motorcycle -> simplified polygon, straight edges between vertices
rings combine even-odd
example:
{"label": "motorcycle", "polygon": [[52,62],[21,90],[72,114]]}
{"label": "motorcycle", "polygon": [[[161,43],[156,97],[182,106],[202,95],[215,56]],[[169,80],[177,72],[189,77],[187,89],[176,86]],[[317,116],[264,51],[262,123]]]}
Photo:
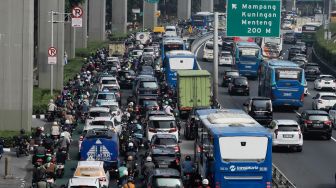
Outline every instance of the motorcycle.
{"label": "motorcycle", "polygon": [[57,163],[56,168],[56,177],[58,178],[62,178],[64,174],[64,164],[62,163]]}
{"label": "motorcycle", "polygon": [[55,119],[55,113],[50,111],[48,111],[46,115],[46,118],[48,122],[53,122]]}
{"label": "motorcycle", "polygon": [[25,141],[21,141],[17,144],[16,144],[15,148],[16,152],[16,155],[18,158],[23,154],[27,156],[29,156],[28,145],[29,144]]}

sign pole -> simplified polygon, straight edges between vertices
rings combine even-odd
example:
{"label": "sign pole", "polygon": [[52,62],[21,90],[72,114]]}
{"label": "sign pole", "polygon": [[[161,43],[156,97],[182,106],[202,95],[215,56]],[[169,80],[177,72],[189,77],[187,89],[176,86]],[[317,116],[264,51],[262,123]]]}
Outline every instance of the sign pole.
{"label": "sign pole", "polygon": [[[52,48],[54,45],[54,41],[53,39],[54,35],[53,30],[54,16],[54,12],[52,9],[51,14],[51,44]],[[51,70],[50,77],[50,95],[53,96],[53,64],[49,65],[51,66],[50,69]]]}
{"label": "sign pole", "polygon": [[218,12],[215,12],[214,15],[214,32],[213,47],[214,45],[213,52],[213,72],[214,70],[213,79],[213,101],[217,106],[218,92]]}

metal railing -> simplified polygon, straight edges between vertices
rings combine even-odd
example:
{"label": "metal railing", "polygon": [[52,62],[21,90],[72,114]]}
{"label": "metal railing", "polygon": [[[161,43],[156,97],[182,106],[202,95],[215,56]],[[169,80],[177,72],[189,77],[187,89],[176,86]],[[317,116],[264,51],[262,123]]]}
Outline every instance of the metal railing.
{"label": "metal railing", "polygon": [[296,186],[281,172],[273,163],[272,168],[272,187],[277,188],[296,188]]}

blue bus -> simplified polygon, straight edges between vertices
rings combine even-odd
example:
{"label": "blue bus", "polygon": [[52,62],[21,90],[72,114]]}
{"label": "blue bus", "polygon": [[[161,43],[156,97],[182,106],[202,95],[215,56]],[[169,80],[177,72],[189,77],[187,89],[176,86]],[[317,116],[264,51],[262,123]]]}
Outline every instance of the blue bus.
{"label": "blue bus", "polygon": [[192,15],[191,20],[191,22],[192,26],[198,29],[208,29],[213,25],[214,19],[214,14],[209,12],[197,12],[196,14]]}
{"label": "blue bus", "polygon": [[198,70],[199,68],[197,64],[196,58],[194,54],[192,52],[185,50],[172,50],[174,51],[167,52],[164,60],[163,63],[164,72],[166,80],[168,84],[171,88],[176,88],[177,80],[177,70]]}
{"label": "blue bus", "polygon": [[305,75],[304,70],[294,63],[289,61],[281,60],[269,60],[263,62],[260,67],[259,72],[259,78],[258,95],[267,97],[271,98],[273,106],[291,106],[297,109],[303,106],[304,102],[304,95]]}
{"label": "blue bus", "polygon": [[198,132],[196,136],[195,145],[195,157],[197,172],[204,178],[209,179],[210,187],[215,188],[221,187],[240,188],[262,188],[270,188],[272,181],[272,135],[260,124],[242,110],[234,109],[205,109],[196,111],[197,120],[196,124]]}
{"label": "blue bus", "polygon": [[235,56],[234,60],[240,75],[245,76],[257,78],[258,76],[258,71],[260,64],[262,60],[262,56],[261,49],[256,43],[252,42],[236,42],[235,45]]}
{"label": "blue bus", "polygon": [[170,51],[175,50],[185,50],[185,45],[183,39],[179,37],[164,37],[161,44],[161,57],[163,62],[165,58],[165,54]]}

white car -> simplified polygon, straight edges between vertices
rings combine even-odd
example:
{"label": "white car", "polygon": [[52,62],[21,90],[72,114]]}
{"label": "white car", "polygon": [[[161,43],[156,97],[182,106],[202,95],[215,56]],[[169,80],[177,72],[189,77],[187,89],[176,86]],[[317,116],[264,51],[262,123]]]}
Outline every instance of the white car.
{"label": "white car", "polygon": [[138,58],[142,56],[143,52],[143,50],[134,50],[131,52],[131,56],[134,58]]}
{"label": "white car", "polygon": [[105,188],[105,186],[101,186],[99,180],[100,179],[94,178],[79,177],[77,178],[70,178],[67,185],[67,188],[78,188],[82,187],[99,188]]}
{"label": "white car", "polygon": [[335,77],[331,75],[323,75],[321,74],[314,82],[314,89],[319,90],[331,90],[335,91],[336,90],[336,86]]}
{"label": "white car", "polygon": [[336,94],[331,92],[318,92],[314,98],[313,96],[312,107],[315,110],[328,110],[333,107],[336,103]]}
{"label": "white car", "polygon": [[203,52],[203,60],[206,61],[213,60],[213,42],[209,41],[204,45]]}
{"label": "white car", "polygon": [[179,140],[179,135],[178,131],[179,131],[176,124],[176,120],[174,116],[167,115],[161,116],[163,115],[158,116],[154,115],[149,117],[147,128],[146,133],[147,131],[147,140],[150,142],[154,134],[170,134],[175,135],[176,139]]}
{"label": "white car", "polygon": [[165,31],[165,32],[164,36],[168,36],[175,37],[177,36],[177,30],[175,26],[166,26]]}
{"label": "white car", "polygon": [[99,180],[100,184],[100,185],[104,186],[109,187],[110,176],[109,171],[106,171],[105,173],[104,166],[104,162],[102,161],[79,161],[73,177],[76,178],[95,178]]}
{"label": "white car", "polygon": [[153,56],[154,58],[155,54],[155,51],[153,47],[147,47],[143,49],[143,55],[142,53],[143,56],[148,55]]}
{"label": "white car", "polygon": [[97,128],[107,128],[112,130],[114,127],[113,118],[112,116],[108,116],[106,117],[96,117],[91,121],[89,122],[91,123],[85,124],[85,125],[83,129],[83,132],[87,132],[89,130]]}
{"label": "white car", "polygon": [[103,117],[112,119],[112,116],[110,112],[110,109],[106,107],[91,107],[89,110],[88,116],[85,122],[85,127],[90,125],[90,124],[95,118],[99,117]]}
{"label": "white car", "polygon": [[101,77],[99,83],[100,81],[100,90],[102,90],[102,88],[107,87],[116,87],[120,88],[119,84],[116,77],[108,76],[106,77]]}
{"label": "white car", "polygon": [[223,51],[220,53],[219,64],[220,65],[233,65],[233,58],[231,52],[227,51]]}
{"label": "white car", "polygon": [[283,119],[285,120],[274,120],[270,123],[269,127],[272,134],[273,146],[274,147],[281,147],[295,148],[297,152],[301,152],[302,151],[303,143],[303,136],[299,125],[296,121],[292,120],[287,120]]}

